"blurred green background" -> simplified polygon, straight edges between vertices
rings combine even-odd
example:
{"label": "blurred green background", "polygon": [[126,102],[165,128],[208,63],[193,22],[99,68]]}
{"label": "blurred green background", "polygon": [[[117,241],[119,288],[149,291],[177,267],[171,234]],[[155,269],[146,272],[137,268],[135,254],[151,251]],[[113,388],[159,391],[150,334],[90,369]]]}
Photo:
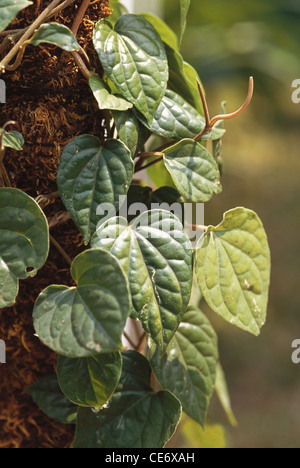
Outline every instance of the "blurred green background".
{"label": "blurred green background", "polygon": [[[216,224],[221,221],[223,212],[237,206],[243,206],[255,210],[262,219],[269,238],[272,254],[272,281],[267,323],[258,339],[227,324],[208,311],[209,316],[218,333],[221,361],[226,373],[234,412],[239,424],[238,428],[231,428],[215,398],[210,413],[211,422],[224,424],[228,448],[300,448],[300,367],[291,362],[291,342],[300,336],[299,266],[300,198],[300,105],[292,102],[292,81],[300,78],[300,2],[288,0],[245,0],[241,2],[230,0],[191,0],[188,23],[181,50],[184,58],[196,68],[205,87],[211,115],[219,114],[222,100],[226,100],[228,113],[235,110],[243,103],[247,92],[249,75],[253,75],[255,80],[255,94],[252,104],[241,117],[226,123],[227,134],[224,139],[223,150],[224,165],[223,192],[206,205],[206,224]],[[164,0],[164,19],[174,30],[179,31],[179,0]]]}

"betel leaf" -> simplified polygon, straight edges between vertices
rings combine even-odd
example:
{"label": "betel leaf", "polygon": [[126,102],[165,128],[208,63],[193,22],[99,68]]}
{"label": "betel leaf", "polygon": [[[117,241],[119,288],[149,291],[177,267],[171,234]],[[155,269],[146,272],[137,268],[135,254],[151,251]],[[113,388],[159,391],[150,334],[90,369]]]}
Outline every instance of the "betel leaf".
{"label": "betel leaf", "polygon": [[29,196],[20,190],[12,188],[0,188],[0,308],[12,306],[18,293],[18,280],[27,278],[35,275],[40,268],[44,265],[48,256],[49,246],[49,233],[47,220],[44,214],[36,202]]}
{"label": "betel leaf", "polygon": [[63,394],[58,385],[57,378],[55,374],[43,377],[29,386],[26,391],[33,399],[38,406],[48,417],[65,424],[75,424],[76,420],[78,407],[69,401]]}
{"label": "betel leaf", "polygon": [[222,189],[218,167],[213,157],[205,147],[191,139],[185,139],[175,145],[163,151],[165,165],[171,176],[176,187],[181,194],[188,199],[194,202],[207,202],[215,195],[220,193]]}
{"label": "betel leaf", "polygon": [[121,111],[125,111],[133,107],[133,105],[124,99],[113,94],[111,94],[110,90],[107,84],[97,75],[92,75],[89,79],[89,85],[92,91],[100,109],[104,109]]}
{"label": "betel leaf", "polygon": [[155,374],[163,388],[169,390],[181,401],[183,409],[185,413],[204,427],[206,420],[207,412],[210,401],[214,392],[218,359],[218,352],[217,337],[210,323],[204,314],[198,309],[194,307],[189,307],[186,311],[175,335],[168,347],[164,356],[160,357],[159,351],[156,345],[150,345],[150,362]]}
{"label": "betel leaf", "polygon": [[76,51],[80,50],[80,46],[72,32],[68,27],[58,23],[46,23],[41,25],[30,41],[30,45],[37,46],[43,43],[49,43],[57,46],[67,51]]}
{"label": "betel leaf", "polygon": [[158,106],[165,93],[168,79],[168,66],[165,49],[159,35],[154,28],[146,19],[136,15],[123,15],[117,22],[114,29],[106,20],[100,20],[95,27],[93,39],[94,45],[105,72],[124,98],[133,104],[146,117],[147,121],[151,123]]}
{"label": "betel leaf", "polygon": [[114,392],[121,376],[122,360],[120,352],[101,354],[85,358],[70,358],[63,356],[58,356],[57,365],[57,378],[61,389],[67,398],[75,404],[81,406],[102,408],[104,404],[108,401]]}
{"label": "betel leaf", "polygon": [[114,25],[119,18],[119,17],[123,15],[128,14],[128,11],[124,4],[122,3],[118,0],[110,0],[109,4],[110,10],[111,8],[111,13],[108,18],[110,23]]}
{"label": "betel leaf", "polygon": [[229,322],[255,335],[259,335],[261,327],[264,325],[266,318],[270,277],[270,252],[267,237],[261,221],[255,212],[239,207],[225,213],[222,221],[217,227],[210,226],[198,242],[196,254],[196,274],[200,288],[205,299],[212,310]]}
{"label": "betel leaf", "polygon": [[[205,121],[202,115],[199,114],[197,110],[188,103],[179,95],[173,91],[167,90],[156,112],[155,116],[151,125],[148,125],[146,120],[142,116],[138,115],[143,124],[149,128],[155,134],[168,138],[176,140],[181,140],[185,138],[193,138],[203,130],[205,126]],[[220,138],[225,132],[225,130],[218,129],[211,132],[208,138],[212,140]]]}
{"label": "betel leaf", "polygon": [[92,247],[107,249],[118,258],[124,270],[128,276],[134,309],[144,328],[150,335],[163,353],[177,329],[190,298],[192,282],[192,246],[178,218],[170,212],[161,210],[152,210],[144,213],[140,216],[128,227],[126,219],[120,218],[114,218],[101,225],[92,239]]}
{"label": "betel leaf", "polygon": [[[123,201],[123,197],[127,194],[133,175],[133,163],[129,149],[119,140],[107,140],[102,144],[96,136],[90,135],[81,135],[70,142],[63,150],[58,170],[57,181],[60,194],[63,202],[83,236],[86,245],[96,230],[96,225],[104,216],[107,209],[113,216]],[[100,204],[101,211],[97,210]]]}
{"label": "betel leaf", "polygon": [[150,131],[135,117],[134,113],[130,110],[124,112],[120,112],[116,110],[111,112],[114,119],[115,125],[120,139],[130,150],[133,158],[137,155],[150,136]]}
{"label": "betel leaf", "polygon": [[163,42],[173,49],[175,50],[179,50],[178,38],[177,37],[175,33],[162,19],[153,14],[149,13],[142,13],[140,16],[144,17],[148,22],[152,24],[152,25],[159,34]]}
{"label": "betel leaf", "polygon": [[77,256],[71,267],[71,273],[78,287],[58,286],[54,285],[47,288],[41,293],[35,304],[33,316],[35,330],[42,342],[59,354],[69,357],[88,357],[92,355],[117,351],[122,348],[121,338],[131,305],[128,283],[118,261],[108,252],[97,250],[88,250]]}
{"label": "betel leaf", "polygon": [[[10,131],[4,131],[2,138],[2,144],[4,147],[8,147],[14,149],[18,151],[22,150],[24,143],[24,139],[22,135],[18,132],[14,130]],[[2,134],[3,130],[4,129],[0,128],[0,134]]]}
{"label": "betel leaf", "polygon": [[121,379],[115,393],[105,408],[100,411],[96,411],[90,408],[79,408],[75,438],[73,448],[163,448],[174,433],[181,417],[181,406],[176,397],[166,390],[156,393],[152,391],[150,383],[151,375],[151,369],[147,360],[140,354],[135,351],[122,352],[123,360],[123,366]]}
{"label": "betel leaf", "polygon": [[32,2],[31,1],[23,0],[0,0],[0,31],[3,31],[11,22],[20,11],[28,6],[32,4]]}

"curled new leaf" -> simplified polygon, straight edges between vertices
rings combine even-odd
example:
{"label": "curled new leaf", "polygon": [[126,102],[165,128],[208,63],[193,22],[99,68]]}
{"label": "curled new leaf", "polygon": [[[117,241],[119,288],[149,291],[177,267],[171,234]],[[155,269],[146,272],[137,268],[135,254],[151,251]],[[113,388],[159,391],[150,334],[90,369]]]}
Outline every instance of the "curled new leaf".
{"label": "curled new leaf", "polygon": [[216,227],[210,226],[199,241],[196,254],[196,274],[201,291],[208,305],[219,315],[229,322],[255,335],[259,335],[261,327],[264,325],[266,318],[270,277],[270,252],[266,234],[262,224],[257,214],[250,210],[243,208],[236,208],[225,213],[223,221]]}

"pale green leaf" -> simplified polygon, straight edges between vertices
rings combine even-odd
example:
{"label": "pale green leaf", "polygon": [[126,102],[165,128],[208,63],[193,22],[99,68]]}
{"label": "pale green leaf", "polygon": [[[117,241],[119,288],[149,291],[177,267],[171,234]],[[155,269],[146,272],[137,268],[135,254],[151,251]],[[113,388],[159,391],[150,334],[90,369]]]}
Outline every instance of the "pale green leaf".
{"label": "pale green leaf", "polygon": [[226,434],[224,427],[218,424],[206,424],[204,429],[200,426],[194,421],[190,419],[184,419],[181,425],[181,432],[186,442],[183,444],[183,448],[191,449],[223,449],[227,448]]}
{"label": "pale green leaf", "polygon": [[74,51],[80,50],[80,46],[72,32],[68,27],[58,23],[46,23],[41,25],[30,41],[30,45],[37,46],[43,43],[49,43],[57,46],[69,52]]}
{"label": "pale green leaf", "polygon": [[225,374],[222,367],[220,362],[217,367],[216,383],[215,387],[216,389],[216,393],[221,404],[227,416],[228,420],[233,427],[237,427],[238,425],[237,421],[233,412],[231,404],[231,401],[227,385]]}
{"label": "pale green leaf", "polygon": [[187,23],[187,16],[189,11],[190,5],[190,0],[180,0],[180,34],[179,43],[181,44],[186,27]]}
{"label": "pale green leaf", "polygon": [[25,0],[0,0],[0,31],[5,30],[6,28],[20,11],[30,5],[32,5],[33,2]]}
{"label": "pale green leaf", "polygon": [[269,287],[270,281],[270,252],[267,237],[261,221],[255,212],[241,207],[226,212],[222,222],[216,227],[210,226],[198,242],[196,256],[196,272],[199,285],[205,299],[211,309],[230,323],[255,335],[260,335],[260,330],[266,320]]}
{"label": "pale green leaf", "polygon": [[[2,139],[2,143],[4,147],[8,147],[19,151],[22,150],[24,143],[24,139],[22,135],[18,132],[14,130],[10,131],[4,131]],[[2,133],[4,129],[0,128],[0,133]]]}
{"label": "pale green leaf", "polygon": [[111,93],[108,86],[100,77],[96,75],[92,75],[89,80],[89,85],[92,91],[100,109],[104,109],[120,111],[124,111],[129,109],[133,107],[133,105],[124,99],[115,95]]}

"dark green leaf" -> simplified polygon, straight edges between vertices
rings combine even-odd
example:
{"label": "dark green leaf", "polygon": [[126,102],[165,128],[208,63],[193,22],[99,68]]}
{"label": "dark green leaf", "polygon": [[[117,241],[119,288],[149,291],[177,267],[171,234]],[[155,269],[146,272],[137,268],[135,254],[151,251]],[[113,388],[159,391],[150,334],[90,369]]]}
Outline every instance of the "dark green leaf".
{"label": "dark green leaf", "polygon": [[58,356],[57,367],[57,375],[60,388],[68,399],[77,405],[81,406],[102,408],[105,403],[110,399],[115,390],[121,376],[122,362],[121,355],[119,352],[96,355],[86,358],[70,358],[63,356]]}
{"label": "dark green leaf", "polygon": [[[2,143],[4,147],[8,147],[19,151],[23,149],[22,148],[24,144],[24,139],[22,135],[18,132],[14,130],[8,132],[6,131],[5,130],[2,139]],[[0,133],[4,130],[0,128]]]}
{"label": "dark green leaf", "polygon": [[28,387],[26,391],[33,399],[40,409],[49,417],[62,423],[69,424],[75,424],[76,420],[78,407],[73,404],[64,396],[59,387],[56,375],[50,375],[42,378]]}
{"label": "dark green leaf", "polygon": [[168,65],[164,46],[159,35],[150,23],[142,17],[135,15],[123,15],[117,22],[114,30],[106,20],[100,20],[95,27],[93,42],[105,72],[125,99],[132,103],[146,118],[148,122],[152,121],[158,106],[165,93],[168,79]]}
{"label": "dark green leaf", "polygon": [[222,222],[216,227],[210,226],[198,242],[196,257],[196,273],[199,285],[205,300],[213,310],[227,321],[255,335],[259,335],[261,327],[264,325],[266,318],[270,277],[270,252],[267,237],[261,221],[253,211],[241,207],[226,212]]}
{"label": "dark green leaf", "polygon": [[108,86],[100,77],[96,75],[92,75],[89,80],[89,85],[92,91],[100,109],[106,109],[111,110],[124,111],[129,109],[133,107],[133,104],[132,104],[120,97],[113,95],[110,91]]}
{"label": "dark green leaf", "polygon": [[[151,126],[149,126],[144,118],[139,115],[139,118],[145,126],[147,126],[155,134],[168,138],[176,140],[181,140],[185,138],[193,138],[203,130],[205,126],[205,120],[198,112],[179,95],[168,89],[157,110]],[[219,136],[215,131],[210,134],[209,139],[214,139]],[[218,130],[223,136],[224,130]]]}
{"label": "dark green leaf", "polygon": [[33,313],[34,325],[37,334],[42,342],[58,353],[68,357],[88,357],[92,355],[117,351],[122,348],[121,338],[131,305],[127,280],[117,260],[108,252],[97,250],[88,250],[79,255],[72,264],[71,271],[73,277],[78,287],[69,288],[64,286],[50,286],[41,293],[36,302]]}
{"label": "dark green leaf", "polygon": [[150,131],[137,119],[132,111],[128,110],[127,112],[120,112],[116,111],[112,112],[112,116],[113,116],[120,140],[130,149],[133,158],[136,156],[148,139],[150,135]]}
{"label": "dark green leaf", "polygon": [[192,246],[178,218],[169,212],[160,210],[153,210],[144,213],[136,219],[129,228],[124,218],[114,218],[103,224],[97,231],[92,240],[92,247],[107,249],[118,258],[124,270],[128,276],[132,296],[133,306],[145,330],[149,333],[163,352],[175,333],[190,299],[192,280]]}
{"label": "dark green leaf", "polygon": [[43,266],[48,256],[49,246],[49,237],[48,224],[45,216],[39,206],[33,199],[23,192],[17,189],[11,188],[0,188],[0,308],[7,307],[13,305],[18,292],[18,280],[28,278],[36,275],[37,271]]}
{"label": "dark green leaf", "polygon": [[[114,215],[119,208],[121,199],[127,194],[133,175],[133,163],[129,149],[121,142],[117,140],[107,140],[102,144],[97,137],[90,135],[81,135],[69,143],[63,151],[58,171],[57,181],[61,198],[75,223],[82,233],[86,245],[95,231],[97,223],[105,216],[106,210],[110,211],[110,215]],[[97,207],[102,204],[103,212],[97,213]]]}
{"label": "dark green leaf", "polygon": [[177,331],[174,337],[168,347],[165,355],[161,357],[156,345],[150,346],[150,359],[151,365],[162,387],[169,390],[181,401],[183,409],[185,413],[204,427],[206,420],[207,412],[210,401],[214,391],[218,358],[217,337],[210,323],[203,313],[198,309],[190,306],[185,313]]}
{"label": "dark green leaf", "polygon": [[4,30],[21,10],[32,4],[32,2],[31,1],[23,0],[0,0],[0,31]]}
{"label": "dark green leaf", "polygon": [[174,183],[179,192],[186,198],[195,202],[207,202],[215,195],[220,193],[222,189],[220,181],[220,174],[216,163],[212,155],[201,144],[189,139],[185,139],[164,151],[164,162],[172,177]]}
{"label": "dark green leaf", "polygon": [[179,401],[168,391],[153,392],[150,385],[151,370],[148,361],[141,355],[134,351],[123,352],[123,370],[119,385],[105,409],[98,411],[86,408],[79,408],[76,432],[73,448],[163,448],[175,431],[181,417],[181,407]]}
{"label": "dark green leaf", "polygon": [[53,44],[67,51],[76,51],[80,50],[80,46],[72,32],[68,27],[58,23],[47,23],[41,25],[38,30],[31,39],[30,44],[34,46],[38,46],[42,43],[48,43]]}

